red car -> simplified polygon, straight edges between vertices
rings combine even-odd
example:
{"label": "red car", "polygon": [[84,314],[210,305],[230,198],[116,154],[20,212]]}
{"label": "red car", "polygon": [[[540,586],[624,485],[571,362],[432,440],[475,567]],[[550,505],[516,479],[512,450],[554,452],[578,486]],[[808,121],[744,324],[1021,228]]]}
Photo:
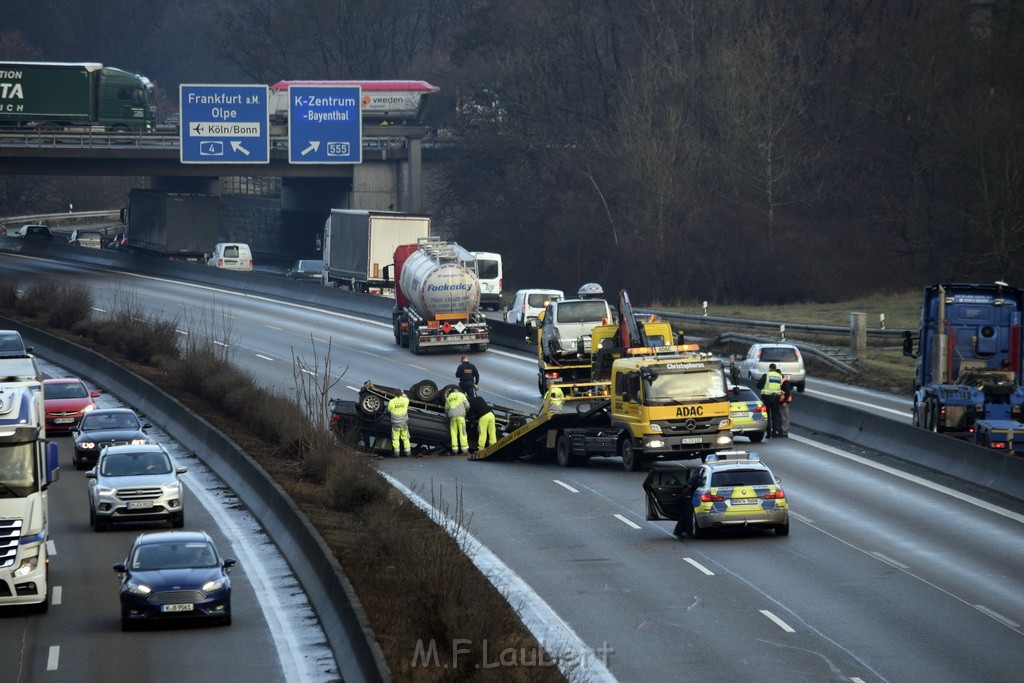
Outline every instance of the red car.
{"label": "red car", "polygon": [[97,408],[93,399],[99,396],[101,392],[89,390],[81,379],[76,378],[44,379],[43,393],[45,410],[45,424],[47,432],[69,432],[77,428],[84,414]]}

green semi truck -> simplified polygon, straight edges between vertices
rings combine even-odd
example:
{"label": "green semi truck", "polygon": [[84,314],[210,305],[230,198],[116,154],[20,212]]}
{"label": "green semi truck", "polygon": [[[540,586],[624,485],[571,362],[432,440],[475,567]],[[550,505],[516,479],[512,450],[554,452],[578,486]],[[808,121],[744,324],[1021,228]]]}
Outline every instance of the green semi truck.
{"label": "green semi truck", "polygon": [[153,130],[156,113],[152,82],[146,77],[97,63],[28,62],[0,61],[0,127],[10,127],[52,130],[100,127],[106,131],[134,131],[145,132]]}

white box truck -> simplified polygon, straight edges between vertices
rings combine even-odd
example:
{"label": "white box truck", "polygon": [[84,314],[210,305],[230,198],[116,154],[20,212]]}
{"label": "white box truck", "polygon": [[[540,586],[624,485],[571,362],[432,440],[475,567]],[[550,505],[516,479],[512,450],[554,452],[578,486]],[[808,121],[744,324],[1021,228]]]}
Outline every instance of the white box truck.
{"label": "white box truck", "polygon": [[393,275],[389,277],[396,247],[403,244],[414,244],[430,235],[430,216],[391,212],[343,209],[332,209],[325,223],[323,238],[324,284],[333,287],[343,286],[355,291],[380,294],[387,288],[393,287]]}

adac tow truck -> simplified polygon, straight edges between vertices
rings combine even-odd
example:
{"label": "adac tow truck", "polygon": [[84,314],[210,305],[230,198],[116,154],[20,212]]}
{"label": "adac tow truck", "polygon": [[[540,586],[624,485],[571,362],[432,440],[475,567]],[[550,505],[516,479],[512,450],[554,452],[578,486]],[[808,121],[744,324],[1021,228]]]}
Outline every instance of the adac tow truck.
{"label": "adac tow truck", "polygon": [[1022,350],[1022,317],[1024,313],[1024,290],[997,281],[993,284],[950,283],[925,286],[917,353],[910,332],[904,333],[904,354],[916,358],[914,401],[912,411],[913,425],[935,432],[959,436],[990,448],[1012,452],[1024,447],[1024,426],[1021,413],[1024,406],[1024,391],[1021,387]]}

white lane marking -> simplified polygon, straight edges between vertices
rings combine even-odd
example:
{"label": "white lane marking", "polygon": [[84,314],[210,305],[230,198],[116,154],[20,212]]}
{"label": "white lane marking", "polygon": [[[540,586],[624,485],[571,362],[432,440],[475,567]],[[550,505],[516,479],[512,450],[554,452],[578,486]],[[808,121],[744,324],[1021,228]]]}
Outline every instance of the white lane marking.
{"label": "white lane marking", "polygon": [[634,529],[640,529],[641,527],[622,515],[617,513],[613,515],[622,522]]}
{"label": "white lane marking", "polygon": [[46,541],[47,553],[50,556],[56,556],[57,554],[56,547],[53,540],[50,539]]}
{"label": "white lane marking", "polygon": [[270,575],[261,555],[258,543],[269,543],[269,539],[256,537],[249,531],[242,528],[238,520],[226,510],[220,499],[209,489],[199,484],[197,473],[191,473],[185,477],[189,492],[205,509],[228,538],[235,554],[242,565],[257,597],[257,602],[265,619],[283,669],[298,680],[316,680],[317,676],[307,668],[317,662],[308,661],[303,655],[303,641],[293,627],[292,620],[284,617],[286,611],[278,593],[278,587]]}
{"label": "white lane marking", "polygon": [[856,455],[797,435],[791,434],[789,438],[816,448],[889,474],[932,490],[958,499],[990,512],[994,513],[1024,524],[1024,515],[1009,511],[976,498],[966,495],[962,492],[929,481],[911,474],[903,472]]}
{"label": "white lane marking", "polygon": [[580,491],[569,485],[557,479],[553,482],[573,493],[579,493]]}
{"label": "white lane marking", "polygon": [[810,518],[805,515],[796,513],[790,510],[789,515],[794,518],[805,523],[811,524],[815,521],[811,518]]}
{"label": "white lane marking", "polygon": [[62,586],[53,586],[51,593],[50,601],[51,605],[60,605],[62,601]]}
{"label": "white lane marking", "polygon": [[60,646],[50,646],[48,653],[47,664],[47,671],[55,671],[58,669],[60,649]]}
{"label": "white lane marking", "polygon": [[269,361],[274,361],[275,359],[268,356],[263,355],[263,354],[256,353],[255,356],[262,359]]}
{"label": "white lane marking", "polygon": [[302,368],[301,371],[302,372],[308,375],[313,376],[317,376],[317,373],[316,373],[311,370],[306,368]]}
{"label": "white lane marking", "polygon": [[904,564],[879,552],[871,551],[870,554],[875,557],[888,564],[902,570],[909,570],[909,565]]}
{"label": "white lane marking", "polygon": [[228,344],[217,340],[213,340],[213,344],[224,347],[228,347]]}
{"label": "white lane marking", "polygon": [[834,403],[841,403],[845,405],[852,404],[862,406],[870,412],[882,411],[902,417],[905,422],[911,422],[910,410],[898,410],[881,406],[876,403],[867,402],[845,397],[837,399],[836,395],[808,389],[806,393],[814,395]]}
{"label": "white lane marking", "polygon": [[994,619],[1014,629],[1019,629],[1021,625],[983,605],[978,604],[973,607]]}
{"label": "white lane marking", "polygon": [[284,331],[283,328],[265,324],[265,327],[272,330],[279,331]]}
{"label": "white lane marking", "polygon": [[760,610],[760,613],[767,617],[785,631],[789,633],[795,633],[795,629],[791,627],[783,620],[768,610]]}
{"label": "white lane marking", "polygon": [[851,677],[851,683],[864,683],[866,682],[862,679],[858,677]]}
{"label": "white lane marking", "polygon": [[184,330],[176,329],[176,333],[183,336],[188,336],[189,334],[188,332]]}
{"label": "white lane marking", "polygon": [[708,576],[713,576],[716,574],[692,558],[687,557],[683,560],[690,564],[703,573]]}
{"label": "white lane marking", "polygon": [[464,553],[515,609],[528,629],[558,664],[560,671],[571,679],[596,683],[614,683],[618,681],[607,668],[607,653],[600,648],[591,648],[543,599],[533,588],[469,532],[388,473],[381,471],[381,475],[418,507],[424,511],[462,546]]}

